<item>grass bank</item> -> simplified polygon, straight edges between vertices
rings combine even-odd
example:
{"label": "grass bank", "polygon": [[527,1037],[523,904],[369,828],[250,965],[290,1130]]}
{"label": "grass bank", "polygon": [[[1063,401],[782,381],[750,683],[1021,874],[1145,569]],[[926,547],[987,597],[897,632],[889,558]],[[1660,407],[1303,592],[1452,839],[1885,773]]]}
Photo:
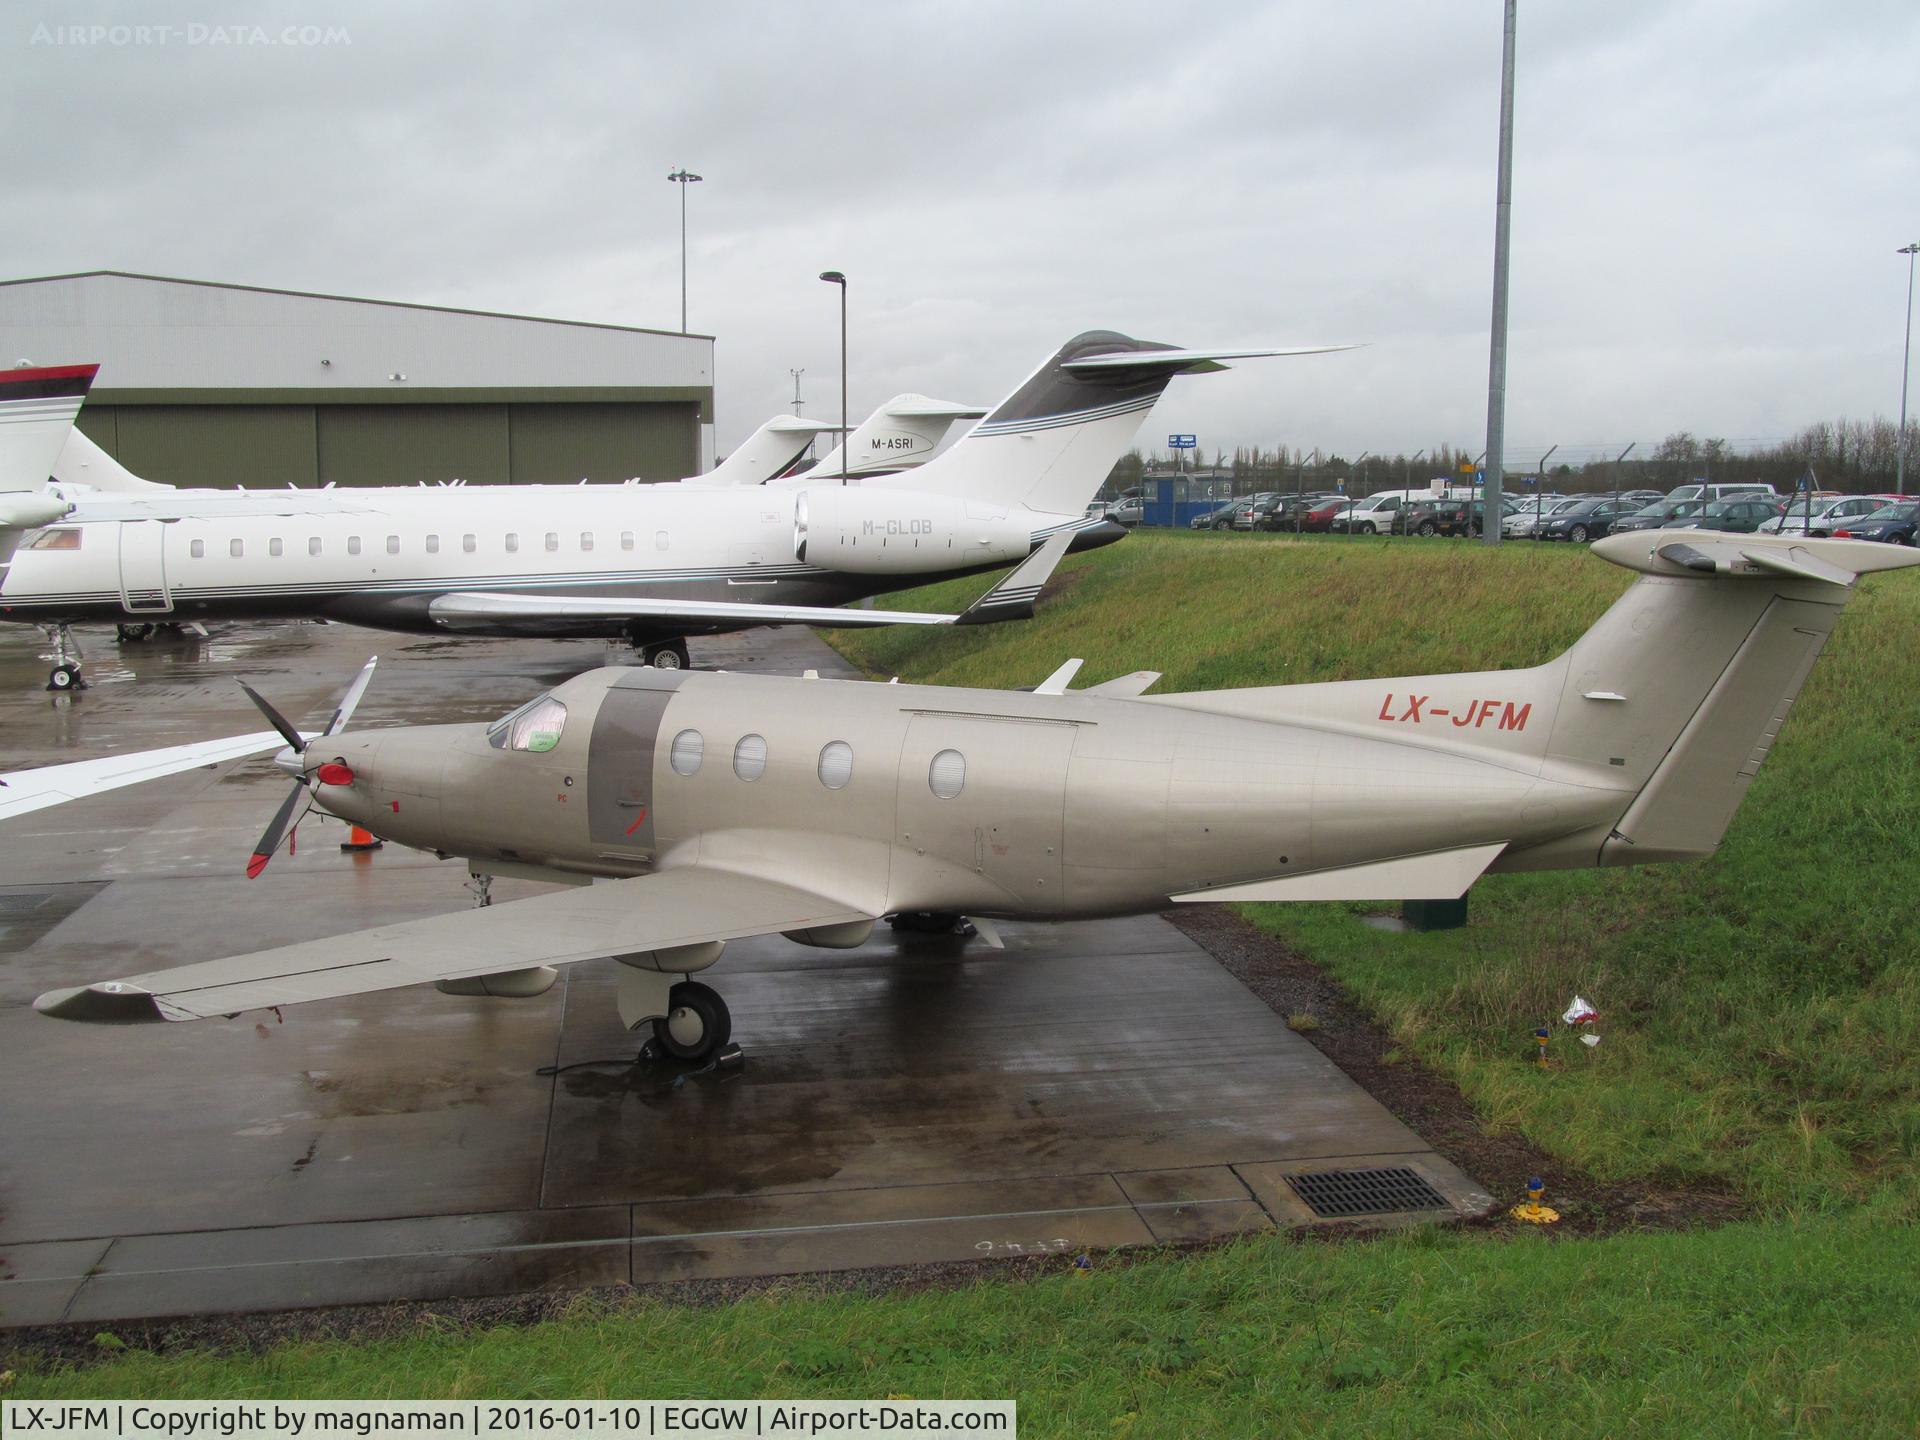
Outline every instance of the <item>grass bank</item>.
{"label": "grass bank", "polygon": [[370,1345],[299,1344],[252,1356],[112,1354],[78,1370],[22,1370],[7,1397],[511,1397],[1018,1398],[1023,1436],[1130,1437],[1465,1434],[1709,1436],[1780,1432],[1905,1433],[1920,1405],[1912,1337],[1920,1331],[1920,1232],[1907,1228],[1864,1240],[1857,1220],[1559,1242],[1531,1233],[1506,1240],[1435,1231],[1346,1247],[1263,1239],[1187,1258],[1151,1257],[1113,1269],[878,1298],[777,1292],[703,1310],[642,1301],[600,1313],[584,1304],[562,1321],[470,1335],[436,1330]]}
{"label": "grass bank", "polygon": [[[1764,1210],[1800,1214],[1868,1206],[1905,1220],[1920,1216],[1920,699],[1920,576],[1907,571],[1862,583],[1717,856],[1702,864],[1486,878],[1473,889],[1471,926],[1448,933],[1389,935],[1357,924],[1352,905],[1247,906],[1249,916],[1335,973],[1411,1051],[1457,1080],[1491,1128],[1510,1127],[1601,1178],[1703,1183],[1734,1191]],[[1032,685],[1070,655],[1087,658],[1081,685],[1143,667],[1166,672],[1158,692],[1533,665],[1565,649],[1633,578],[1576,547],[1393,539],[1320,542],[1143,533],[1067,564],[1061,591],[1030,624],[961,630],[838,632],[833,641],[871,673],[950,684]],[[1557,1016],[1577,990],[1601,1010],[1603,1043],[1592,1052],[1559,1037],[1561,1069],[1543,1074],[1529,1063],[1532,1028]],[[900,603],[953,604],[960,590],[942,587]]]}

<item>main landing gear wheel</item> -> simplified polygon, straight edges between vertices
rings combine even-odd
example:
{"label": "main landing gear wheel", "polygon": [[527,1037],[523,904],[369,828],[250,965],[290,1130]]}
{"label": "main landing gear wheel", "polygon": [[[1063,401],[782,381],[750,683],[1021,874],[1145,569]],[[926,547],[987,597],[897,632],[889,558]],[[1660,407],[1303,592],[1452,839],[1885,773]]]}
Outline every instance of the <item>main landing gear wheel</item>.
{"label": "main landing gear wheel", "polygon": [[66,662],[55,666],[50,673],[46,689],[50,691],[59,692],[69,692],[85,688],[79,664]]}
{"label": "main landing gear wheel", "polygon": [[689,653],[684,640],[678,640],[668,644],[649,646],[643,651],[643,663],[654,668],[683,670],[691,668]]}
{"label": "main landing gear wheel", "polygon": [[721,995],[701,982],[683,981],[673,986],[669,994],[669,1015],[652,1020],[654,1039],[668,1056],[681,1062],[703,1062],[715,1057],[731,1038],[731,1017]]}

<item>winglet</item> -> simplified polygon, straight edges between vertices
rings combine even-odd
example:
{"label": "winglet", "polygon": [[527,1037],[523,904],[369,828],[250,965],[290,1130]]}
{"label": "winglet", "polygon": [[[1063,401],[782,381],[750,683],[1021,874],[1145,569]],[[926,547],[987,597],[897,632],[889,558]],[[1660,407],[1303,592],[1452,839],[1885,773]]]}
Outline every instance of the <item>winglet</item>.
{"label": "winglet", "polygon": [[1038,596],[1072,543],[1073,530],[1057,531],[1026,559],[952,622],[957,625],[971,625],[1032,618]]}

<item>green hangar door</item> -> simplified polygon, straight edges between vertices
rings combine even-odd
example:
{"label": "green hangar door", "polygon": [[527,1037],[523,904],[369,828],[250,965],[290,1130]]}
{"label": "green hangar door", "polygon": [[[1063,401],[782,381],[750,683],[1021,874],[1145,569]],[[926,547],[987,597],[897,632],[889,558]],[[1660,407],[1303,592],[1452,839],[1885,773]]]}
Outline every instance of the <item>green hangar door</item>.
{"label": "green hangar door", "polygon": [[315,408],[319,483],[358,485],[400,485],[461,479],[469,483],[506,483],[510,480],[507,405],[501,404],[356,405],[323,405]]}

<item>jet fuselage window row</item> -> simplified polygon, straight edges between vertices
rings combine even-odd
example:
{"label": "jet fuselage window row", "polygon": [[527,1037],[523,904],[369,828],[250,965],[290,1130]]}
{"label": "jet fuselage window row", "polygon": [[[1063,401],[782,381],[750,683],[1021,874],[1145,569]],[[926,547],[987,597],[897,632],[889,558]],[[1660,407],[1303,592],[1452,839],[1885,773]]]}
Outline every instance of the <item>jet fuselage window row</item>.
{"label": "jet fuselage window row", "polygon": [[[847,741],[829,741],[819,752],[816,774],[823,787],[838,791],[851,782],[854,766],[854,750]],[[964,787],[966,763],[963,755],[951,749],[939,752],[929,764],[928,788],[941,799],[957,798]],[[690,778],[699,773],[704,757],[704,738],[698,730],[689,728],[676,733],[669,750],[669,767],[680,776]],[[765,737],[752,733],[742,736],[733,749],[733,769],[739,780],[753,782],[764,774],[769,753]]]}
{"label": "jet fuselage window row", "polygon": [[[78,529],[42,531],[27,548],[79,550],[83,532]],[[478,536],[465,533],[461,538],[461,550],[467,554],[478,553]],[[619,538],[620,550],[631,552],[636,549],[635,532],[622,531]],[[427,534],[423,545],[427,554],[440,554],[441,540],[438,534]],[[192,559],[206,558],[206,542],[200,538],[190,541],[189,552]],[[390,555],[402,554],[402,537],[390,534],[386,539],[386,552]],[[308,537],[307,554],[315,557],[322,556],[324,547],[322,537]],[[362,553],[361,536],[348,536],[346,540],[346,554],[357,556]],[[518,553],[520,537],[516,532],[504,535],[504,550],[508,553]],[[268,540],[268,555],[277,558],[285,553],[282,538],[275,537]],[[244,558],[245,541],[236,537],[229,542],[229,553],[234,558]],[[580,551],[593,552],[595,545],[594,532],[580,533]],[[560,548],[558,533],[547,533],[544,538],[546,551],[553,552]],[[660,530],[655,537],[656,549],[669,549],[668,532]]]}

